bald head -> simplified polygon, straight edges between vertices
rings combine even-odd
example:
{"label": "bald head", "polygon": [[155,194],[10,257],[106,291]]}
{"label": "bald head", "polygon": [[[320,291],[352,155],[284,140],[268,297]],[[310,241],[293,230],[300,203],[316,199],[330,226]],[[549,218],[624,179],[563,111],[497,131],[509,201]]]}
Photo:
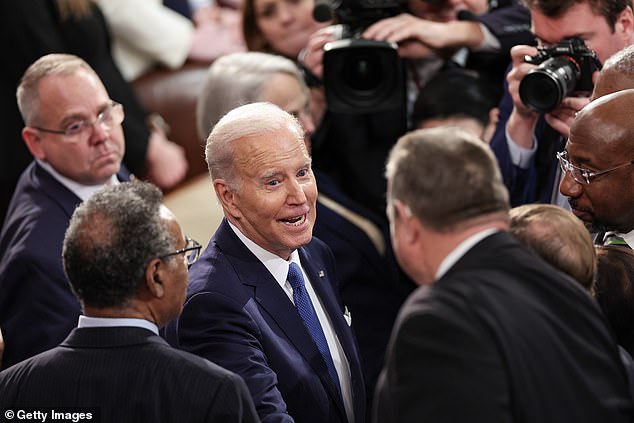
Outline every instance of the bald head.
{"label": "bald head", "polygon": [[634,230],[634,156],[634,120],[631,115],[634,105],[634,88],[609,94],[592,101],[578,113],[571,126],[569,139],[566,145],[567,159],[574,168],[574,177],[569,171],[565,173],[560,185],[560,190],[563,195],[567,196],[572,210],[593,231],[610,230],[625,233]]}
{"label": "bald head", "polygon": [[634,45],[631,45],[616,53],[607,60],[603,66],[596,81],[592,96],[592,100],[617,91],[634,88]]}
{"label": "bald head", "polygon": [[622,155],[630,152],[634,153],[634,119],[632,119],[632,111],[634,107],[634,89],[626,89],[602,96],[591,102],[578,113],[570,128],[570,144],[576,144],[600,146],[604,149],[612,150],[618,147],[618,154]]}

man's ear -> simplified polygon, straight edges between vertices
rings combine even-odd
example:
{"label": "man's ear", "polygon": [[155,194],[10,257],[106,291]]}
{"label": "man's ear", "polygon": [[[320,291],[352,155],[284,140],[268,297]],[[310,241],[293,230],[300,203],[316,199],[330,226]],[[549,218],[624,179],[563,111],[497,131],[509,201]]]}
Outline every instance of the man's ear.
{"label": "man's ear", "polygon": [[401,236],[405,237],[404,239],[409,243],[415,242],[419,236],[419,232],[417,223],[418,221],[413,215],[408,205],[399,200],[395,200],[394,203],[395,220],[402,226]]}
{"label": "man's ear", "polygon": [[235,192],[228,184],[224,179],[218,178],[213,181],[214,189],[218,198],[219,199],[224,210],[225,210],[231,215],[236,218],[240,217],[241,213],[236,202],[237,196]]}
{"label": "man's ear", "polygon": [[40,136],[39,131],[33,128],[29,127],[24,127],[22,130],[22,137],[28,148],[31,154],[36,158],[40,160],[46,160],[45,153],[41,146],[42,140]]}
{"label": "man's ear", "polygon": [[148,265],[146,269],[145,276],[145,285],[148,291],[153,297],[158,298],[162,298],[165,294],[165,289],[163,281],[163,275],[164,269],[166,265],[161,259],[155,258]]}
{"label": "man's ear", "polygon": [[623,37],[627,44],[629,44],[633,35],[634,31],[634,15],[631,7],[626,5],[626,8],[620,13],[615,22],[615,26],[614,30]]}

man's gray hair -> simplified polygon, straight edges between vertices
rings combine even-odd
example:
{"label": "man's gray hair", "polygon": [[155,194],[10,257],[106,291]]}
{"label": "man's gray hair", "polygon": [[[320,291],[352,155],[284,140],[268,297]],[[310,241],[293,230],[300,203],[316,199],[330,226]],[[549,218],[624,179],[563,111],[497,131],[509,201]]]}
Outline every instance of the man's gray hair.
{"label": "man's gray hair", "polygon": [[290,59],[276,55],[252,51],[229,54],[218,58],[209,68],[206,80],[197,102],[196,112],[198,133],[202,139],[206,139],[213,127],[223,115],[233,108],[249,103],[261,101],[264,90],[274,74],[288,74],[296,79],[304,91],[309,91],[298,68]]}
{"label": "man's gray hair", "polygon": [[64,269],[74,292],[83,304],[98,308],[113,307],[122,307],[135,296],[140,285],[145,277],[146,267],[152,259],[175,250],[177,241],[171,234],[165,220],[161,218],[162,193],[159,189],[148,183],[136,181],[107,187],[92,196],[74,210],[63,244],[63,259]]}
{"label": "man's gray hair", "polygon": [[299,143],[304,147],[304,132],[300,123],[296,118],[272,103],[264,102],[258,102],[245,105],[235,108],[222,117],[214,127],[207,140],[206,149],[206,159],[212,181],[218,178],[224,179],[233,190],[237,190],[240,182],[236,178],[234,164],[235,141],[265,133],[277,132],[285,128],[291,131],[296,137]]}
{"label": "man's gray hair", "polygon": [[39,83],[44,77],[56,75],[74,75],[79,69],[83,69],[94,75],[99,81],[99,78],[93,69],[82,59],[76,56],[68,54],[49,54],[41,57],[29,66],[22,77],[16,93],[18,107],[24,121],[27,126],[37,126],[39,123]]}
{"label": "man's gray hair", "polygon": [[508,192],[502,181],[497,161],[487,145],[476,137],[462,130],[455,128],[440,127],[431,129],[424,129],[411,132],[400,138],[390,153],[387,164],[386,173],[388,181],[388,204],[397,199],[404,203],[420,221],[438,231],[449,231],[467,220],[495,212],[509,211],[509,201]]}

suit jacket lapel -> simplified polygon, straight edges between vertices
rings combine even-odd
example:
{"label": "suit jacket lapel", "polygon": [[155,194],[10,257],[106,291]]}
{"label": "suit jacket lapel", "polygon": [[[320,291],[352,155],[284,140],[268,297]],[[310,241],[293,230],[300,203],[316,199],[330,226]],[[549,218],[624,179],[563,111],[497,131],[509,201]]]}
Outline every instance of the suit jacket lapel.
{"label": "suit jacket lapel", "polygon": [[34,161],[34,169],[32,175],[32,185],[39,190],[45,195],[49,197],[52,202],[59,205],[63,209],[70,219],[75,208],[81,203],[81,199],[63,185],[48,172]]}
{"label": "suit jacket lapel", "polygon": [[[320,300],[321,304],[329,319],[333,329],[342,346],[348,362],[350,362],[349,355],[349,337],[341,324],[346,325],[341,308],[333,295],[334,291],[334,286],[330,280],[325,268],[324,264],[320,257],[311,254],[308,248],[304,247],[299,249],[300,260],[314,290]],[[325,362],[313,342],[313,350],[317,352],[318,360],[313,360],[318,362],[318,374],[323,383],[328,389],[330,394],[335,400],[339,407],[341,412],[345,415],[345,410],[337,389],[330,377]]]}
{"label": "suit jacket lapel", "polygon": [[[344,351],[349,366],[353,396],[357,396],[362,395],[365,388],[361,369],[356,341],[353,336],[352,330],[343,317],[343,311],[335,291],[337,285],[332,280],[332,275],[329,275],[323,262],[319,257],[311,253],[309,248],[304,247],[299,249],[300,259],[315,291],[319,297],[324,308],[330,319],[331,324]],[[355,415],[359,416],[362,411],[355,408]],[[334,394],[336,387],[330,384]],[[341,410],[345,413],[342,403]],[[359,401],[354,401],[355,406]]]}
{"label": "suit jacket lapel", "polygon": [[[34,167],[31,180],[32,185],[41,191],[45,195],[49,197],[52,202],[58,204],[65,212],[70,219],[75,209],[82,201],[80,198],[62,184],[43,168],[36,163],[38,162],[33,162]],[[123,166],[117,174],[117,178],[122,182],[129,181],[129,172]]]}

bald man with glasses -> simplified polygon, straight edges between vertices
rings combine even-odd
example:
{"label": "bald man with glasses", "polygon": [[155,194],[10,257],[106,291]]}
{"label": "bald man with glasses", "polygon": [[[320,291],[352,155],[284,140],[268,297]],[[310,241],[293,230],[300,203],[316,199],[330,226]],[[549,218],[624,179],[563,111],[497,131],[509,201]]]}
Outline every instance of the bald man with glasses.
{"label": "bald man with glasses", "polygon": [[567,197],[573,213],[582,220],[589,230],[596,233],[611,232],[624,239],[630,247],[634,245],[634,170],[631,166],[634,162],[634,122],[631,113],[634,108],[634,90],[628,89],[600,97],[590,103],[577,114],[570,130],[570,136],[565,149],[558,157],[564,176],[560,184],[560,192]]}
{"label": "bald man with glasses", "polygon": [[112,185],[129,179],[129,174],[121,165],[125,144],[121,124],[124,119],[124,108],[111,98],[94,70],[85,62],[76,56],[61,54],[50,54],[40,58],[27,69],[17,90],[18,105],[26,126],[22,130],[23,139],[34,158],[19,180],[0,234],[0,327],[6,344],[0,369],[8,367],[20,361],[59,344],[76,325],[80,310],[80,304],[72,293],[62,267],[61,255],[64,232],[76,206],[106,185]]}

